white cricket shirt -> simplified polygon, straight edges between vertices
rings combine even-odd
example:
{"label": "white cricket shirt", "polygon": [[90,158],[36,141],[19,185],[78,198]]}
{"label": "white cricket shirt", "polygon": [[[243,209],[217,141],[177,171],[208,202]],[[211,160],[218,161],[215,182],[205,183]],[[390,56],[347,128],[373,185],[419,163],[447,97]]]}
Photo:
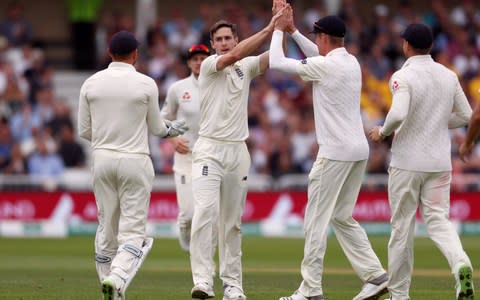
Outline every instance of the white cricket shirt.
{"label": "white cricket shirt", "polygon": [[310,57],[297,63],[297,71],[303,80],[312,81],[313,89],[313,101],[317,140],[319,147],[319,157],[324,157],[332,160],[349,161],[356,161],[368,159],[369,149],[364,130],[360,112],[361,71],[357,59],[342,47],[331,51],[325,56]]}
{"label": "white cricket shirt", "polygon": [[149,154],[148,139],[148,129],[155,135],[163,136],[167,134],[167,129],[161,116],[158,101],[158,90],[155,81],[151,78],[136,71],[133,65],[120,62],[112,62],[107,69],[97,72],[86,80],[81,88],[79,100],[78,123],[79,136],[91,141],[92,149],[105,149],[128,153]]}
{"label": "white cricket shirt", "polygon": [[252,79],[261,73],[259,56],[247,57],[242,59],[220,71],[215,70],[217,61],[220,56],[216,55],[211,55],[202,62],[199,78],[200,98],[200,126],[199,135],[205,137],[223,141],[239,142],[247,140],[249,134],[247,109],[250,83]]}
{"label": "white cricket shirt", "polygon": [[391,166],[405,170],[427,172],[442,172],[451,170],[451,145],[449,131],[449,123],[451,128],[467,125],[472,112],[471,108],[455,73],[438,63],[434,62],[430,55],[418,55],[411,57],[404,63],[403,67],[392,75],[390,86],[394,102],[403,99],[409,100],[408,111],[405,118],[397,128],[393,125],[388,116],[382,130],[388,134],[392,130],[396,129],[392,147],[392,155]]}
{"label": "white cricket shirt", "polygon": [[186,154],[181,154],[175,151],[174,158],[174,163],[173,168],[175,172],[180,172],[186,174],[191,174],[192,156],[192,150],[194,145],[198,138],[200,113],[199,90],[198,81],[192,73],[189,77],[178,81],[172,84],[168,90],[164,105],[163,106],[161,112],[163,118],[170,120],[184,120],[189,129],[180,137],[188,141],[190,152]]}

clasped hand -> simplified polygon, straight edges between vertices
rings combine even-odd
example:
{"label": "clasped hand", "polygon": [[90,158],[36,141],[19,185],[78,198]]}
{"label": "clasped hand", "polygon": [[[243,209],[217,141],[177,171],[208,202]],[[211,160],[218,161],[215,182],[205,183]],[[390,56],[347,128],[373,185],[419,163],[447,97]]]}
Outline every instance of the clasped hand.
{"label": "clasped hand", "polygon": [[167,134],[163,137],[167,138],[174,137],[184,134],[189,128],[186,124],[185,120],[174,120],[172,121],[168,120],[164,120],[164,122],[167,128]]}

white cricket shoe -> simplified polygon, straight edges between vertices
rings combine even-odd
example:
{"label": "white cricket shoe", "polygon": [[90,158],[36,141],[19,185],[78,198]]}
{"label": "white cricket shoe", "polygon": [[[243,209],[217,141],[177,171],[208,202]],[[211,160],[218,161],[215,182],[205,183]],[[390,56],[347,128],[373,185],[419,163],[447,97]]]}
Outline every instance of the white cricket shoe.
{"label": "white cricket shoe", "polygon": [[323,295],[312,296],[308,297],[302,295],[299,291],[295,291],[291,296],[283,297],[282,297],[278,300],[324,300],[324,299]]}
{"label": "white cricket shoe", "polygon": [[246,300],[247,298],[244,294],[242,290],[238,287],[232,286],[226,286],[224,289],[224,293],[223,300]]}
{"label": "white cricket shoe", "polygon": [[213,288],[214,287],[207,283],[198,283],[192,288],[191,293],[192,298],[197,299],[207,299],[212,298],[215,296]]}
{"label": "white cricket shoe", "polygon": [[456,282],[456,300],[473,300],[474,298],[473,272],[471,267],[464,263],[460,263],[455,266],[454,271],[455,269],[454,275]]}
{"label": "white cricket shoe", "polygon": [[121,300],[121,298],[119,292],[116,287],[114,280],[111,279],[107,277],[106,279],[102,281],[102,288],[103,300]]}
{"label": "white cricket shoe", "polygon": [[190,242],[190,238],[191,232],[190,227],[179,226],[179,242],[180,246],[184,251],[189,252]]}
{"label": "white cricket shoe", "polygon": [[364,284],[360,292],[352,299],[355,300],[376,300],[380,298],[380,296],[384,295],[384,294],[388,293],[387,285],[388,283],[388,278],[387,274],[384,274],[372,281]]}

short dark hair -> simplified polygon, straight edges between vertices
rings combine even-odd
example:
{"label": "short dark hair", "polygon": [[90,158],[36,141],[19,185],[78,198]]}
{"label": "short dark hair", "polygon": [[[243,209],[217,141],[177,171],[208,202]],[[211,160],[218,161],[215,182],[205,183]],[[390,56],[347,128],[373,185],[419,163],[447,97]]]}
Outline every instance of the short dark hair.
{"label": "short dark hair", "polygon": [[133,50],[132,52],[131,52],[127,54],[116,54],[110,53],[113,60],[118,61],[125,61],[131,57],[129,56],[132,56],[134,52]]}
{"label": "short dark hair", "polygon": [[229,22],[225,20],[219,20],[221,21],[217,21],[215,24],[214,23],[210,29],[210,38],[213,42],[213,36],[220,28],[225,27],[230,28],[232,32],[234,37],[237,37],[237,28],[236,24]]}
{"label": "short dark hair", "polygon": [[416,54],[421,55],[426,55],[430,53],[432,48],[433,47],[419,49],[414,47],[410,44],[410,47],[411,45],[413,49]]}

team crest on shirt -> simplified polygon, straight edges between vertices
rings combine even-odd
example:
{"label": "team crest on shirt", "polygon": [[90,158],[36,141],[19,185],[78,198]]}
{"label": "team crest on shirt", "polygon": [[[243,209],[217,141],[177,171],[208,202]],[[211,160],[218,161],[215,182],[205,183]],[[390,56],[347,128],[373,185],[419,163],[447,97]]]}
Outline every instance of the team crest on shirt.
{"label": "team crest on shirt", "polygon": [[182,98],[184,101],[189,101],[191,98],[191,96],[187,90],[183,95]]}
{"label": "team crest on shirt", "polygon": [[398,81],[394,80],[392,83],[392,89],[393,91],[397,91],[399,87],[399,85]]}
{"label": "team crest on shirt", "polygon": [[303,59],[302,58],[301,63],[306,65],[307,63],[307,59]]}

